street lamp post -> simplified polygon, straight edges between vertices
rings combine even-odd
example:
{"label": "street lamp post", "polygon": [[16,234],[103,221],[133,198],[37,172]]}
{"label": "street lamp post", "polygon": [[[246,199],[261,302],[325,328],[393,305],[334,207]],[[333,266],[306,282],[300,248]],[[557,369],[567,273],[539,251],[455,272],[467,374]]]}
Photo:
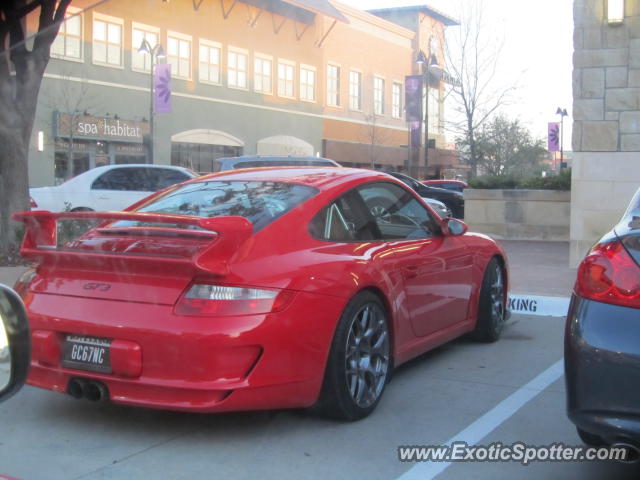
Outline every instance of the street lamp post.
{"label": "street lamp post", "polygon": [[560,169],[562,170],[565,166],[564,162],[563,153],[563,121],[565,116],[568,116],[567,110],[562,108],[558,107],[556,113],[557,114],[561,116],[560,140],[560,148],[561,156]]}
{"label": "street lamp post", "polygon": [[143,40],[138,50],[138,53],[143,54],[150,54],[150,108],[149,113],[150,117],[149,124],[149,140],[148,145],[149,163],[154,163],[154,67],[156,63],[156,59],[165,58],[164,48],[159,43],[152,47],[146,39]]}
{"label": "street lamp post", "polygon": [[429,113],[429,73],[431,69],[439,67],[436,56],[430,52],[426,57],[422,50],[420,50],[416,61],[421,67],[425,94],[424,111],[424,157],[425,179],[428,174],[429,156],[429,135],[428,131]]}

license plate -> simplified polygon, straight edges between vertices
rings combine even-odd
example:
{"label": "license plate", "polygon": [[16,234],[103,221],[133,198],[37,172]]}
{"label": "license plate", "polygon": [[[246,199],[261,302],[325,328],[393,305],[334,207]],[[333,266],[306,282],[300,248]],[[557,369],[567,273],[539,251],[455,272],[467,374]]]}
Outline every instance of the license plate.
{"label": "license plate", "polygon": [[67,367],[94,371],[102,373],[111,373],[110,354],[110,349],[111,339],[73,335],[67,335],[63,345],[63,357],[62,364]]}

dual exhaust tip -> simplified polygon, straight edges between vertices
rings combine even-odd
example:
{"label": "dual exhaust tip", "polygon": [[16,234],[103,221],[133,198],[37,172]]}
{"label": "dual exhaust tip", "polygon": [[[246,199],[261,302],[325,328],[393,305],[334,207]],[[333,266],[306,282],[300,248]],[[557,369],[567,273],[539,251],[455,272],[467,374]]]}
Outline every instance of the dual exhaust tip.
{"label": "dual exhaust tip", "polygon": [[107,387],[103,383],[96,381],[77,378],[72,378],[68,384],[67,391],[73,398],[80,399],[85,398],[90,401],[94,402],[107,401],[109,396]]}

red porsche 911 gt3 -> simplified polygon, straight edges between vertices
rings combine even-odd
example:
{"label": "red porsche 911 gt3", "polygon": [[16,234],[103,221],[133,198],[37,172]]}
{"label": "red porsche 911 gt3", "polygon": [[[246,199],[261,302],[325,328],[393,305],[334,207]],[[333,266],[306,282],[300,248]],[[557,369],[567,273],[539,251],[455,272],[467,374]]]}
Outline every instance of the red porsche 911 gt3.
{"label": "red porsche 911 gt3", "polygon": [[[313,168],[266,168],[212,174],[170,187],[121,212],[22,212],[13,217],[26,225],[21,254],[38,265],[15,285],[27,307],[33,343],[29,384],[74,396],[147,407],[204,412],[319,406],[329,416],[352,421],[366,416],[377,406],[394,367],[467,332],[486,342],[498,340],[506,317],[507,263],[504,251],[488,237],[466,232],[466,225],[457,219],[440,219],[415,192],[387,174],[359,169]],[[76,240],[58,241],[58,224],[70,218],[101,222]]]}

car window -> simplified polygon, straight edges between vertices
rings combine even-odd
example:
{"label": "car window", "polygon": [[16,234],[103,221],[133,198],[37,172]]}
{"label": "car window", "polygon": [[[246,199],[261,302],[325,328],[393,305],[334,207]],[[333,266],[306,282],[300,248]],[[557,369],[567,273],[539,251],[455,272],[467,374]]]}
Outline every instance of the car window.
{"label": "car window", "polygon": [[[247,218],[254,226],[254,232],[259,230],[317,193],[316,189],[308,186],[278,182],[236,181],[205,181],[184,185],[161,196],[137,211],[144,212],[166,213],[204,217],[239,216]],[[130,226],[141,226],[142,222],[123,221],[114,223],[115,227]]]}
{"label": "car window", "polygon": [[91,188],[95,189],[125,191],[144,191],[142,187],[144,183],[143,179],[140,176],[140,172],[134,172],[141,169],[127,168],[114,168],[100,175],[93,183]]}
{"label": "car window", "polygon": [[399,239],[411,239],[428,238],[437,234],[436,222],[425,207],[407,190],[395,184],[383,182],[377,182],[363,186],[358,189],[361,197],[371,214],[375,219],[376,224],[384,240]]}
{"label": "car window", "polygon": [[377,226],[373,215],[369,212],[356,191],[352,191],[343,195],[322,210],[312,221],[310,225],[310,232],[313,237],[322,240],[341,242],[351,242],[382,240],[382,235]]}
{"label": "car window", "polygon": [[178,170],[169,169],[163,168],[158,169],[154,169],[155,177],[151,186],[153,191],[159,190],[165,188],[174,184],[182,182],[192,178],[185,173]]}

